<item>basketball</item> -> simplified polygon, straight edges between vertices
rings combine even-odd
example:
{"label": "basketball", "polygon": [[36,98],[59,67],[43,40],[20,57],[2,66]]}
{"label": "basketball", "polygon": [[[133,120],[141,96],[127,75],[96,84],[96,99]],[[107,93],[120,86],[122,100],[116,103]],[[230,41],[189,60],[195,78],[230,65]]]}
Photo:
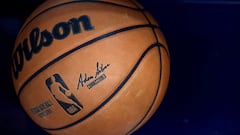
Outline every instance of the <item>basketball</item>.
{"label": "basketball", "polygon": [[51,134],[62,135],[120,135],[131,134],[140,128],[151,118],[158,108],[163,100],[168,86],[170,71],[170,56],[168,46],[163,33],[154,17],[137,2],[133,0],[47,0],[36,8],[26,20],[19,32],[12,53],[12,78],[15,90],[23,109],[30,118],[45,131]]}

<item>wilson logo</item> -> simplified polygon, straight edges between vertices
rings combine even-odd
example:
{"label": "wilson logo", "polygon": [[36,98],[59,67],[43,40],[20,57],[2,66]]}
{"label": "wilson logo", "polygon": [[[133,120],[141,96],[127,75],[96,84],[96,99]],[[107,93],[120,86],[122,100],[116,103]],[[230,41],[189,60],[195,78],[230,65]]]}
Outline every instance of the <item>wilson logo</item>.
{"label": "wilson logo", "polygon": [[94,26],[92,25],[90,17],[86,15],[84,15],[77,18],[73,18],[66,22],[60,22],[55,25],[52,29],[51,31],[50,31],[46,29],[41,31],[38,27],[35,28],[30,32],[29,37],[25,38],[21,43],[20,42],[13,53],[12,60],[12,68],[13,74],[15,79],[18,79],[19,73],[20,72],[22,71],[24,66],[25,60],[30,61],[34,55],[40,53],[43,47],[47,47],[51,46],[55,39],[56,40],[62,40],[68,37],[70,34],[75,35],[80,34],[83,30],[86,31],[90,31],[94,30]]}

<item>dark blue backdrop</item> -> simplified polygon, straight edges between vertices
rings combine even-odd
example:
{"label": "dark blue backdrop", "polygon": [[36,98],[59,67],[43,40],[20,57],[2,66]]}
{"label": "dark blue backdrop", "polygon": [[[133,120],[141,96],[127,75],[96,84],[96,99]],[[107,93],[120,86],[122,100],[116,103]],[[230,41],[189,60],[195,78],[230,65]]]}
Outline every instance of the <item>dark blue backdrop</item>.
{"label": "dark blue backdrop", "polygon": [[[171,55],[171,76],[168,90],[163,102],[160,107],[151,119],[140,129],[134,134],[137,135],[240,135],[240,89],[239,85],[240,67],[239,39],[240,21],[240,2],[233,0],[221,0],[180,0],[176,1],[170,0],[139,0],[145,7],[158,21],[167,39]],[[1,45],[0,54],[0,82],[1,86],[0,101],[0,133],[7,135],[20,135],[25,134],[42,135],[47,134],[31,121],[22,109],[12,86],[10,74],[10,62],[11,50],[15,40],[16,35],[27,16],[43,1],[26,0],[18,1],[16,0],[0,4],[0,41]]]}

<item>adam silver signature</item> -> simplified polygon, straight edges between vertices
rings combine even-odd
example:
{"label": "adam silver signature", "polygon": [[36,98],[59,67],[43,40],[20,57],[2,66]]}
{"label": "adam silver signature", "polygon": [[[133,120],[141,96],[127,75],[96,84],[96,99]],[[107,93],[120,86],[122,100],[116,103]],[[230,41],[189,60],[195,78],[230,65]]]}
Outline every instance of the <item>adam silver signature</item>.
{"label": "adam silver signature", "polygon": [[89,75],[86,73],[80,73],[79,78],[78,85],[77,89],[81,89],[80,88],[85,86],[87,84],[88,89],[90,89],[108,77],[104,74],[104,71],[108,69],[110,66],[110,64],[100,64],[98,61],[96,64],[96,68],[95,75]]}

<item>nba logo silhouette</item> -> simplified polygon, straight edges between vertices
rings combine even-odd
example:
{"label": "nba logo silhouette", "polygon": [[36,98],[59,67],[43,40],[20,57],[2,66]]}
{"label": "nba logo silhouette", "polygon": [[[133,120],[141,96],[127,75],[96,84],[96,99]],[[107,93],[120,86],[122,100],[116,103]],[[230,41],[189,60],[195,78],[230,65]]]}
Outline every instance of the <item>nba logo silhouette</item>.
{"label": "nba logo silhouette", "polygon": [[83,109],[83,106],[79,101],[69,89],[66,84],[63,80],[59,74],[54,74],[53,76],[48,78],[46,81],[46,85],[53,96],[59,104],[68,114],[73,115],[82,110],[80,109]]}

